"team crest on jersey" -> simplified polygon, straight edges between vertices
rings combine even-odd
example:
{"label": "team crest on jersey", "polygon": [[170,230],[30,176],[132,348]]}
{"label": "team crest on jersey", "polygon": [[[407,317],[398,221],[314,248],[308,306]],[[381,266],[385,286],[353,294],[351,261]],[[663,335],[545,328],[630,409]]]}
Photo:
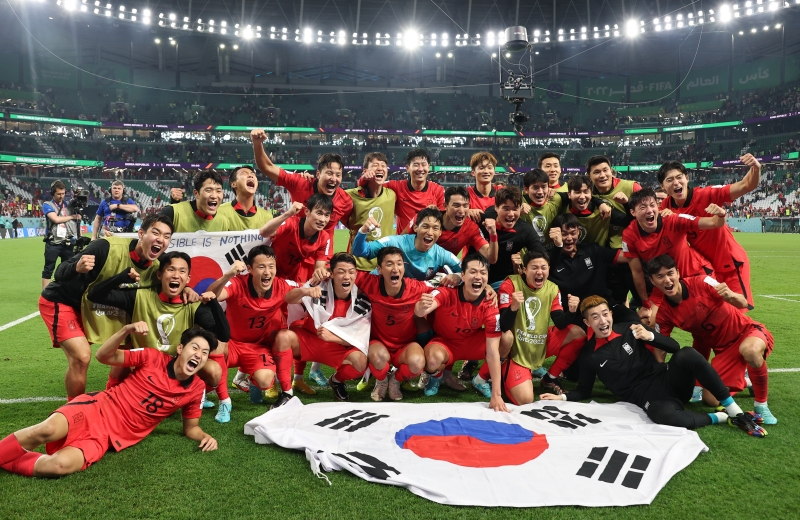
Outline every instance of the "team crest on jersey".
{"label": "team crest on jersey", "polygon": [[592,263],[591,258],[585,258],[584,260],[587,268],[590,269],[594,268]]}
{"label": "team crest on jersey", "polygon": [[513,241],[508,241],[506,244],[506,251],[512,251],[513,249]]}
{"label": "team crest on jersey", "polygon": [[623,349],[630,355],[634,354],[633,353],[633,349],[627,342],[623,344]]}
{"label": "team crest on jersey", "polygon": [[434,268],[431,267],[427,269],[426,274],[426,279],[430,279],[434,277],[435,272]]}
{"label": "team crest on jersey", "polygon": [[585,227],[584,226],[580,226],[578,227],[579,231],[579,238],[578,236],[579,243],[582,243],[586,237],[588,233]]}
{"label": "team crest on jersey", "polygon": [[671,242],[667,236],[663,236],[661,240],[662,244],[667,248],[671,248],[673,247],[673,243]]}
{"label": "team crest on jersey", "polygon": [[476,329],[480,327],[480,322],[478,318],[474,316],[470,319],[470,326],[472,329]]}
{"label": "team crest on jersey", "polygon": [[542,302],[537,296],[532,296],[527,298],[525,302],[525,308],[527,320],[527,330],[531,331],[535,330],[536,326],[536,317],[540,311],[542,306]]}

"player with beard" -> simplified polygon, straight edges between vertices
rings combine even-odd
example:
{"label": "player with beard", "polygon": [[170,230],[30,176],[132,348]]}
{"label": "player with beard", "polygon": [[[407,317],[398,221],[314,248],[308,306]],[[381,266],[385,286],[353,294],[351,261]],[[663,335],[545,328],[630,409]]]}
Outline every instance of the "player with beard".
{"label": "player with beard", "polygon": [[436,243],[456,256],[466,250],[474,250],[480,252],[492,264],[497,261],[498,251],[496,224],[493,219],[486,219],[483,224],[489,234],[489,241],[485,238],[480,229],[468,216],[472,210],[470,209],[471,199],[467,189],[460,186],[450,186],[445,191],[445,205],[446,209],[443,218],[443,228],[442,233]]}
{"label": "player with beard", "polygon": [[[91,343],[101,343],[115,333],[128,321],[128,317],[118,309],[96,305],[87,298],[87,294],[95,285],[111,278],[124,270],[135,269],[144,285],[154,285],[159,264],[157,259],[168,246],[172,233],[172,221],[161,215],[150,215],[144,219],[136,239],[111,237],[95,240],[79,254],[60,264],[55,273],[55,281],[45,288],[39,300],[39,310],[51,336],[53,347],[61,348],[67,357],[68,365],[65,381],[68,400],[85,392],[86,374],[91,356]],[[115,367],[109,375],[108,389],[119,383],[119,372]]]}
{"label": "player with beard", "polygon": [[[350,234],[348,245],[348,251],[352,250],[352,244],[358,231],[371,216],[380,225],[369,232],[366,238],[369,243],[384,237],[394,235],[394,216],[397,197],[394,191],[384,185],[388,180],[388,168],[386,156],[380,152],[371,152],[364,157],[363,172],[364,185],[346,191],[353,201],[353,209],[347,223]],[[357,266],[360,271],[372,271],[377,265],[374,259],[368,259],[361,257],[356,257]]]}
{"label": "player with beard", "polygon": [[[202,430],[199,424],[204,383],[195,376],[208,360],[209,352],[218,345],[213,333],[196,328],[184,331],[174,357],[152,349],[120,350],[120,346],[130,334],[148,334],[148,325],[142,321],[125,326],[105,341],[94,356],[99,362],[118,367],[136,367],[134,374],[118,386],[106,391],[81,395],[55,411],[43,422],[8,435],[0,443],[0,467],[9,472],[29,477],[56,478],[82,471],[101,459],[109,449],[119,451],[137,444],[153,431],[158,424],[178,410],[182,410],[183,432],[186,437],[196,441],[203,452],[217,450],[217,441]],[[46,444],[47,455],[32,450]]]}
{"label": "player with beard", "polygon": [[[749,373],[755,398],[755,412],[763,418],[765,424],[777,424],[777,420],[768,408],[768,373],[766,359],[774,348],[774,337],[764,326],[739,311],[747,308],[747,298],[711,277],[694,277],[683,280],[673,259],[668,255],[661,255],[647,262],[647,270],[651,281],[665,296],[665,301],[656,316],[657,330],[668,337],[674,328],[679,328],[692,334],[694,348],[704,355],[712,349],[715,354],[711,364],[733,395],[746,388],[745,371]],[[711,406],[718,406],[718,401],[706,388],[702,396],[702,401]]]}
{"label": "player with beard", "polygon": [[[580,352],[580,379],[577,389],[558,395],[550,393],[540,395],[541,400],[581,401],[590,398],[597,378],[617,397],[642,408],[654,423],[693,429],[713,424],[730,424],[753,436],[762,437],[768,433],[756,422],[762,421],[761,417],[742,411],[729,394],[726,386],[708,362],[694,349],[680,347],[676,341],[639,324],[623,323],[615,324],[606,301],[598,296],[590,296],[580,303],[579,311],[594,334]],[[718,399],[726,411],[705,414],[684,410],[684,404],[689,400],[696,379]],[[672,353],[671,360],[667,363],[657,362],[647,347],[660,349]]]}
{"label": "player with beard", "polygon": [[[245,264],[237,260],[224,275],[209,286],[208,291],[213,292],[219,302],[227,301],[226,315],[230,326],[231,338],[227,346],[227,364],[222,366],[223,376],[226,380],[228,367],[241,367],[250,377],[249,395],[251,403],[258,404],[263,402],[263,392],[274,384],[276,365],[271,347],[278,331],[287,328],[287,321],[284,297],[289,291],[297,286],[296,282],[277,277],[276,252],[268,245],[257,245],[248,252]],[[293,394],[291,383],[291,350],[282,354],[289,361],[282,364],[288,368],[288,373],[279,375],[282,391],[278,398],[279,405],[290,399]],[[217,418],[218,422],[229,422],[232,405],[225,385],[218,385],[217,390],[220,402]],[[248,275],[238,275],[246,269]]]}
{"label": "player with beard", "polygon": [[165,206],[160,213],[174,222],[174,232],[193,232],[201,230],[209,232],[214,231],[225,231],[227,222],[224,218],[216,218],[218,210],[224,198],[222,180],[217,172],[209,170],[203,170],[196,174],[193,181],[194,194],[194,200],[175,203]]}
{"label": "player with beard", "polygon": [[488,301],[486,294],[489,266],[485,258],[477,252],[467,254],[462,262],[464,273],[464,283],[456,288],[439,288],[430,293],[422,294],[414,309],[416,317],[424,317],[436,311],[433,322],[435,335],[425,347],[425,371],[431,375],[425,387],[425,396],[437,395],[443,377],[442,371],[456,359],[477,360],[486,359],[492,379],[492,389],[489,407],[496,411],[508,411],[502,398],[499,349],[500,335],[500,318],[496,306]]}
{"label": "player with beard", "polygon": [[560,163],[560,155],[552,152],[545,152],[538,157],[538,163],[539,169],[543,170],[548,177],[548,185],[549,189],[559,192],[566,192],[567,188],[566,183],[560,183],[560,178],[562,171]]}
{"label": "player with beard", "polygon": [[[659,183],[669,196],[660,206],[662,216],[671,213],[692,215],[696,217],[705,217],[712,216],[704,210],[711,203],[721,207],[757,188],[761,178],[761,164],[750,154],[746,154],[739,159],[749,168],[747,174],[738,182],[722,186],[689,187],[688,173],[680,162],[668,162],[661,166],[658,172]],[[743,294],[748,302],[748,306],[742,309],[743,313],[753,308],[753,299],[750,281],[750,266],[746,252],[736,240],[728,227],[724,226],[720,228],[688,234],[688,243],[711,262],[717,277],[736,293]]]}
{"label": "player with beard", "polygon": [[482,222],[485,210],[495,205],[495,198],[496,190],[503,186],[493,184],[497,159],[490,152],[482,151],[472,155],[470,161],[471,174],[475,180],[475,185],[467,187],[468,197],[471,207],[468,213],[470,218],[475,222]]}
{"label": "player with beard", "polygon": [[[291,328],[277,332],[273,346],[279,374],[286,369],[280,364],[287,361],[315,361],[336,368],[328,383],[338,401],[350,401],[345,384],[348,380],[361,378],[367,367],[367,357],[365,353],[367,347],[370,327],[370,302],[358,293],[356,282],[357,272],[355,258],[348,253],[341,252],[333,256],[330,267],[330,282],[323,279],[319,285],[309,285],[289,291],[284,298],[287,304],[302,304],[309,315],[300,321],[295,321]],[[292,356],[285,356],[282,352],[289,352]],[[286,403],[282,400],[275,407]]]}
{"label": "player with beard", "polygon": [[275,165],[269,158],[264,148],[263,144],[267,137],[263,129],[255,129],[250,132],[256,164],[261,172],[278,185],[287,188],[293,202],[306,203],[313,194],[323,194],[333,199],[333,210],[325,230],[332,234],[337,224],[341,221],[346,224],[353,207],[353,203],[350,197],[341,186],[344,164],[341,155],[328,153],[321,155],[317,163],[316,178],[300,174],[291,174]]}

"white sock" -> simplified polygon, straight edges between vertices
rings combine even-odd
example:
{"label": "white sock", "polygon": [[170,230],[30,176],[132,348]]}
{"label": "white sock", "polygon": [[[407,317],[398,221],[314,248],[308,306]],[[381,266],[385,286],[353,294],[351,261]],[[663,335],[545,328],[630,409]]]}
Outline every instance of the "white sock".
{"label": "white sock", "polygon": [[321,369],[321,364],[318,362],[312,362],[311,368],[310,370],[311,372],[320,371]]}
{"label": "white sock", "polygon": [[473,383],[477,385],[487,383],[487,380],[483,379],[480,375],[475,375],[473,379]]}
{"label": "white sock", "polygon": [[282,391],[287,394],[289,395],[293,395],[293,391],[290,387],[289,389],[283,390]]}
{"label": "white sock", "polygon": [[220,406],[221,405],[224,404],[231,405],[231,400],[230,398],[226,398],[219,401]]}
{"label": "white sock", "polygon": [[728,413],[724,412],[715,412],[708,415],[712,415],[716,416],[717,420],[718,421],[714,424],[727,424]]}
{"label": "white sock", "polygon": [[739,406],[733,399],[733,398],[729,396],[720,403],[725,409],[729,417],[735,417],[744,412],[742,410]]}
{"label": "white sock", "polygon": [[238,370],[234,378],[234,381],[239,382],[240,382],[247,379],[247,374],[244,373]]}

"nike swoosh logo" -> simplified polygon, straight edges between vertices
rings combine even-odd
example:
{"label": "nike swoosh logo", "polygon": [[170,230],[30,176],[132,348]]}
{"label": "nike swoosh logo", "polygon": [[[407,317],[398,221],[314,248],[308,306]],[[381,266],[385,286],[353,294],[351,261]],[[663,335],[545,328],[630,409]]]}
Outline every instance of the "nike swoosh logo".
{"label": "nike swoosh logo", "polygon": [[560,272],[564,270],[566,268],[560,268],[562,269],[557,269],[557,272]]}
{"label": "nike swoosh logo", "polygon": [[247,309],[251,309],[252,311],[252,309],[249,305],[245,304],[243,304],[242,307]]}
{"label": "nike swoosh logo", "polygon": [[602,367],[606,364],[608,360],[604,361],[601,365],[600,363],[600,367]]}
{"label": "nike swoosh logo", "polygon": [[148,375],[147,378],[151,383],[155,384],[156,383],[152,380],[152,376]]}

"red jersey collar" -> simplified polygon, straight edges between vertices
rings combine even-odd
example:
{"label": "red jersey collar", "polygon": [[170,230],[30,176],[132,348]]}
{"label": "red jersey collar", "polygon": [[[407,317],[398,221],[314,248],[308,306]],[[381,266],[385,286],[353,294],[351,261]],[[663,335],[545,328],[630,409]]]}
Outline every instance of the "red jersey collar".
{"label": "red jersey collar", "polygon": [[158,294],[160,300],[165,303],[175,304],[179,304],[183,303],[183,301],[180,295],[177,296],[173,298],[169,298],[167,295],[160,291]]}
{"label": "red jersey collar", "polygon": [[621,335],[612,330],[610,335],[606,338],[596,338],[595,349],[596,350],[615,339],[616,338],[621,337]]}
{"label": "red jersey collar", "polygon": [[[620,183],[621,179],[616,177],[612,177],[612,186],[609,192],[614,190],[613,189]],[[595,193],[600,194],[599,190],[593,185],[592,188],[592,192]]]}
{"label": "red jersey collar", "polygon": [[584,210],[578,210],[570,206],[570,213],[571,213],[577,216],[589,216],[594,212],[588,208]]}
{"label": "red jersey collar", "polygon": [[147,268],[152,265],[152,261],[147,260],[143,260],[136,251],[135,247],[138,241],[135,240],[131,242],[131,248],[129,254],[132,261],[138,266],[142,268]]}
{"label": "red jersey collar", "polygon": [[257,208],[255,204],[246,212],[240,202],[237,199],[232,207],[236,212],[243,216],[252,216],[257,214]]}
{"label": "red jersey collar", "polygon": [[211,220],[215,217],[212,215],[207,215],[203,212],[197,208],[197,204],[196,201],[191,201],[190,205],[194,211],[195,215],[204,220]]}

